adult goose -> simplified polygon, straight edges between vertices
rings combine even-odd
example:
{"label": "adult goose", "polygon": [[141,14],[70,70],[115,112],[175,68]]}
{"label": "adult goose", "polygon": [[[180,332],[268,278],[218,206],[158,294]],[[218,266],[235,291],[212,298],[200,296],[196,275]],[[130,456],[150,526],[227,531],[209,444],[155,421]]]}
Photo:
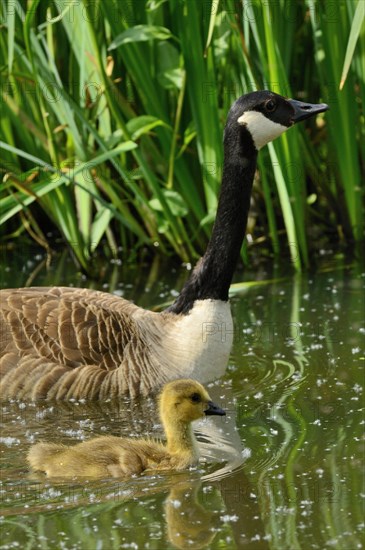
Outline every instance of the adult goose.
{"label": "adult goose", "polygon": [[200,456],[191,423],[207,415],[225,415],[225,411],[213,403],[206,389],[197,381],[189,379],[178,379],[165,385],[160,395],[159,410],[166,437],[166,444],[150,439],[135,439],[112,436],[99,436],[72,446],[66,446],[61,444],[40,442],[31,447],[27,459],[33,470],[45,472],[48,477],[127,477],[139,474],[146,470],[183,470],[196,463]]}
{"label": "adult goose", "polygon": [[326,104],[311,104],[285,98],[270,91],[248,93],[235,101],[229,112],[224,133],[224,163],[221,188],[216,218],[211,237],[204,255],[199,261],[175,302],[166,311],[159,313],[147,311],[119,297],[94,290],[60,287],[8,289],[0,292],[0,395],[4,398],[33,399],[104,399],[127,395],[146,395],[169,380],[188,376],[204,382],[222,374],[226,366],[231,348],[233,335],[228,292],[241,247],[245,232],[258,151],[297,122],[329,109]]}

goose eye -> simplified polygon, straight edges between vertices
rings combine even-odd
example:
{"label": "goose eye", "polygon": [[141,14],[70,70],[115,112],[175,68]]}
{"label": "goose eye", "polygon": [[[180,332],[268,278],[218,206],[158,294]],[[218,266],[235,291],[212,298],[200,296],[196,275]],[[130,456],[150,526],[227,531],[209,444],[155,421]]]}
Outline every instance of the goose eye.
{"label": "goose eye", "polygon": [[192,402],[197,403],[201,402],[201,397],[199,393],[193,393],[191,396],[191,398]]}
{"label": "goose eye", "polygon": [[276,102],[274,100],[270,99],[265,104],[265,109],[270,113],[275,111],[276,107]]}

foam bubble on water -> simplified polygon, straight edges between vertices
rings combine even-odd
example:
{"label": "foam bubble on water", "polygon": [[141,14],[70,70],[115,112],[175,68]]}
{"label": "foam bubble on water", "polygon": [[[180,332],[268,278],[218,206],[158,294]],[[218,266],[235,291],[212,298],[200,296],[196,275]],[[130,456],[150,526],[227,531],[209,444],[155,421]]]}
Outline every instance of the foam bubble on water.
{"label": "foam bubble on water", "polygon": [[182,504],[180,500],[176,499],[172,500],[169,499],[169,503],[176,509],[180,508]]}
{"label": "foam bubble on water", "polygon": [[18,445],[20,444],[20,440],[17,438],[12,437],[8,436],[10,437],[0,437],[0,443],[2,443],[6,445],[8,447],[10,447],[14,445]]}
{"label": "foam bubble on water", "polygon": [[241,455],[243,458],[247,458],[251,457],[252,452],[251,449],[247,448],[246,448],[241,451]]}
{"label": "foam bubble on water", "polygon": [[236,515],[229,515],[227,514],[220,517],[220,520],[225,523],[232,522],[237,522],[239,519],[240,518]]}

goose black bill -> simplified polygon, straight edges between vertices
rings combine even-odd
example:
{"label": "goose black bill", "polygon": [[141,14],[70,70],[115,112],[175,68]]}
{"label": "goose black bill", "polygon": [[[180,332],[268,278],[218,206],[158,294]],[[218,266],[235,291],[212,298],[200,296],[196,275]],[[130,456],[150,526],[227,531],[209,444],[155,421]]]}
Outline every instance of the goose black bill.
{"label": "goose black bill", "polygon": [[217,405],[211,401],[209,401],[208,404],[208,408],[204,411],[205,415],[217,415],[222,416],[226,415],[226,412]]}
{"label": "goose black bill", "polygon": [[295,123],[306,119],[312,116],[316,115],[329,109],[328,105],[324,103],[316,104],[307,103],[292,99],[287,100],[294,109],[294,114],[291,120]]}

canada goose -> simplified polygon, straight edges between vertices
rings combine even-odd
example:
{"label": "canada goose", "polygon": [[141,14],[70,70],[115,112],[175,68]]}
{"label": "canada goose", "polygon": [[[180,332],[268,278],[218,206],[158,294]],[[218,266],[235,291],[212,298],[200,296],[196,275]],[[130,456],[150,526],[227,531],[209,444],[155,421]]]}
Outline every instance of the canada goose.
{"label": "canada goose", "polygon": [[228,298],[228,292],[244,236],[258,151],[297,122],[329,109],[326,104],[310,104],[288,99],[269,91],[251,92],[239,98],[230,108],[224,133],[224,162],[221,190],[215,223],[205,254],[199,261],[175,302],[166,311],[159,313],[147,311],[119,297],[94,290],[58,287],[3,290],[0,296],[0,370],[2,374],[0,393],[5,398],[39,399],[105,399],[127,394],[133,397],[146,394],[171,379],[188,376],[204,382],[222,374],[227,364],[233,338],[232,318]]}
{"label": "canada goose", "polygon": [[225,411],[213,403],[206,389],[196,381],[188,379],[180,379],[168,383],[164,387],[160,396],[159,408],[160,416],[166,435],[166,444],[148,439],[130,439],[113,436],[105,436],[97,437],[70,447],[64,445],[41,442],[31,447],[27,459],[33,469],[45,472],[48,477],[118,477],[139,474],[147,469],[160,470],[179,470],[184,469],[197,462],[199,455],[191,424],[193,421],[208,415],[225,415]]}

